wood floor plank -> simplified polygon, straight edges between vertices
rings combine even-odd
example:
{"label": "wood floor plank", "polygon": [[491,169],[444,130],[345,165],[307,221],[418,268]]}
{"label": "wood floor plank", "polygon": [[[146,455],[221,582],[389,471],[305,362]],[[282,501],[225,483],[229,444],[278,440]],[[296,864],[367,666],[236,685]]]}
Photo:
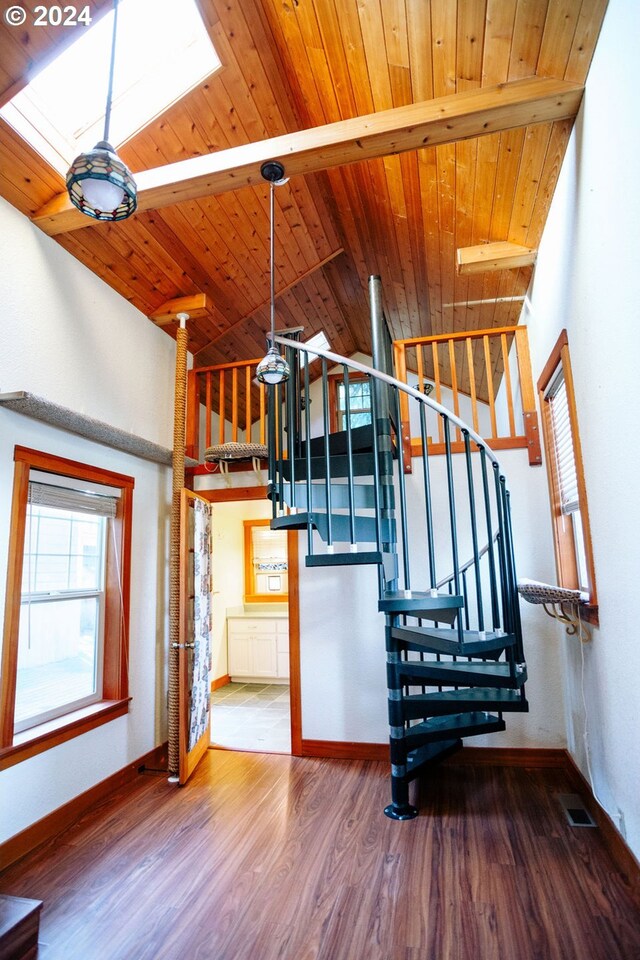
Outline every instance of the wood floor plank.
{"label": "wood floor plank", "polygon": [[388,768],[384,763],[209,751],[187,787],[178,790],[161,775],[144,775],[116,791],[61,834],[0,875],[0,892],[43,900],[40,953],[45,960],[393,960],[554,960],[577,957],[593,960],[629,960],[640,956],[640,911],[627,880],[612,863],[599,830],[570,828],[556,796],[574,790],[562,768],[522,768],[448,763],[411,788],[420,818],[404,823],[389,821],[381,812],[388,799]]}

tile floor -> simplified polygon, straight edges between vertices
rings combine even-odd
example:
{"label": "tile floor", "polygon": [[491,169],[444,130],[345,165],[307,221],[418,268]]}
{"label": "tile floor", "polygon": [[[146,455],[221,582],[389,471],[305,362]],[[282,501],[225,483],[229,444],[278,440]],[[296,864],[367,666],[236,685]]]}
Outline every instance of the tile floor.
{"label": "tile floor", "polygon": [[227,748],[240,750],[244,749],[264,752],[291,753],[290,724],[290,698],[288,685],[232,682],[213,692],[211,705],[212,743]]}

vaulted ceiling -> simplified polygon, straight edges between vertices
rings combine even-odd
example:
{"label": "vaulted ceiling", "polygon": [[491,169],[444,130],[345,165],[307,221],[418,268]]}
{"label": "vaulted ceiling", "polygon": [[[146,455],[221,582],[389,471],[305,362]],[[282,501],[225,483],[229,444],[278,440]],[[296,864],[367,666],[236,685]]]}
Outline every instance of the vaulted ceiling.
{"label": "vaulted ceiling", "polygon": [[[0,119],[0,193],[146,315],[157,314],[170,299],[207,293],[211,309],[189,325],[190,347],[201,365],[262,356],[269,319],[269,187],[259,176],[261,159],[281,159],[291,179],[276,190],[276,278],[278,327],[305,326],[305,338],[323,329],[337,353],[369,352],[367,277],[381,274],[386,315],[395,338],[516,324],[533,266],[457,272],[456,250],[502,240],[531,249],[535,257],[606,6],[606,0],[198,0],[202,16],[224,66],[117,150],[140,181],[140,209],[130,220],[112,225],[97,223],[68,210],[63,181],[4,121]],[[11,27],[3,19],[0,34],[0,102],[5,103],[71,36],[62,28]],[[93,15],[111,7],[111,0],[92,0]],[[98,78],[96,100],[103,98],[103,78]]]}

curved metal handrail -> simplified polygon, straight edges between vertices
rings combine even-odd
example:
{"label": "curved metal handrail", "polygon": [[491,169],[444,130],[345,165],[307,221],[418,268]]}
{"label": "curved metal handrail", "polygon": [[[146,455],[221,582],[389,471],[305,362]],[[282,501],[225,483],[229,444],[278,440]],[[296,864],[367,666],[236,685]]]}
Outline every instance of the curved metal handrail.
{"label": "curved metal handrail", "polygon": [[[466,562],[459,567],[458,574],[461,575],[465,573],[475,564],[476,560],[480,560],[496,542],[499,536],[499,531],[496,531],[491,541],[486,543],[479,551],[477,558],[473,556],[469,558]],[[446,584],[452,581],[455,576],[455,572],[453,571],[448,575],[437,582],[435,587],[439,589]]]}
{"label": "curved metal handrail", "polygon": [[403,382],[371,367],[338,354],[276,335],[275,342],[283,346],[290,347],[300,352],[312,353],[317,356],[322,357],[336,364],[347,365],[356,370],[398,389],[421,402],[449,420],[467,434],[478,446],[484,449],[490,461],[500,469],[500,462],[495,453],[482,437],[478,434],[464,421],[441,404]]}

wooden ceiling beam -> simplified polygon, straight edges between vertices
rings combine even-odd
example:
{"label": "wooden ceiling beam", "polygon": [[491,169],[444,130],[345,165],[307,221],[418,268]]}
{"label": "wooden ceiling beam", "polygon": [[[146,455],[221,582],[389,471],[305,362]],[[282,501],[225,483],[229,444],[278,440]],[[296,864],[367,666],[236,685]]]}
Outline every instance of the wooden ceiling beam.
{"label": "wooden ceiling beam", "polygon": [[526,246],[506,241],[497,241],[457,249],[457,274],[462,275],[469,275],[491,271],[510,269],[533,265],[537,256],[537,250]]}
{"label": "wooden ceiling beam", "polygon": [[[284,162],[287,176],[306,174],[360,161],[458,141],[528,125],[576,117],[584,89],[580,84],[548,78],[532,78],[472,89],[451,95],[337,122],[192,158],[134,174],[138,187],[138,211],[149,210],[264,183],[259,169],[265,160],[278,159]],[[76,210],[64,192],[54,198],[33,216],[33,222],[51,236],[87,227],[96,222]]]}

